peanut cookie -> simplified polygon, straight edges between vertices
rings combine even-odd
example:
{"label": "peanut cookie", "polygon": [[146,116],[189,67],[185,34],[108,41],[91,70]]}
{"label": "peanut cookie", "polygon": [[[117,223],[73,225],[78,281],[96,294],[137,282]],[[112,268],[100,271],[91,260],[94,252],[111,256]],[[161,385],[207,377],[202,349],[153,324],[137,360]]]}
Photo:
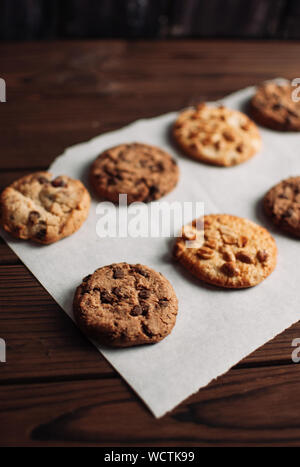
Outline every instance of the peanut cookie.
{"label": "peanut cookie", "polygon": [[176,161],[166,152],[156,147],[137,143],[131,144],[123,144],[107,150],[100,155],[92,165],[90,172],[90,180],[93,187],[100,197],[114,202],[118,202],[120,194],[127,194],[128,204],[134,202],[147,202],[156,200],[173,190],[178,181],[179,175],[179,170]]}
{"label": "peanut cookie", "polygon": [[93,275],[86,277],[77,289],[74,300],[74,315],[81,330],[88,336],[103,344],[115,347],[125,347],[157,343],[166,337],[172,330],[175,325],[178,307],[177,297],[171,285],[163,275],[146,266],[140,265],[130,265],[126,263],[120,263],[103,267],[95,271]]}
{"label": "peanut cookie", "polygon": [[[200,243],[196,239],[196,232],[195,220],[191,226],[183,228],[182,236],[177,239],[174,250],[174,256],[179,262],[200,279],[208,283],[222,287],[235,289],[251,287],[257,285],[273,272],[276,266],[277,258],[277,249],[275,241],[268,231],[249,220],[229,215],[212,215],[204,216],[204,242]],[[194,241],[195,245],[188,249],[186,240]]]}
{"label": "peanut cookie", "polygon": [[255,121],[263,126],[279,131],[300,131],[300,102],[293,102],[292,95],[295,89],[289,84],[282,84],[282,85],[272,82],[268,82],[259,87],[250,104],[250,112]]}
{"label": "peanut cookie", "polygon": [[174,126],[173,132],[174,138],[177,143],[187,155],[197,160],[214,165],[221,166],[231,166],[239,164],[249,159],[257,153],[261,148],[261,138],[255,124],[245,115],[239,111],[231,110],[223,106],[216,107],[207,105],[203,103],[194,108],[188,109],[180,114]]}
{"label": "peanut cookie", "polygon": [[66,176],[62,176],[52,179],[51,173],[45,172],[39,172],[24,177],[16,181],[2,192],[0,200],[1,214],[1,223],[5,230],[20,239],[29,240],[43,244],[49,244],[57,241],[72,234],[79,229],[88,216],[90,205],[90,197],[88,192],[81,182],[70,178]]}
{"label": "peanut cookie", "polygon": [[272,220],[274,224],[284,231],[296,237],[300,237],[300,177],[292,177],[281,182],[271,189],[266,195],[264,199],[264,209],[266,213]]}

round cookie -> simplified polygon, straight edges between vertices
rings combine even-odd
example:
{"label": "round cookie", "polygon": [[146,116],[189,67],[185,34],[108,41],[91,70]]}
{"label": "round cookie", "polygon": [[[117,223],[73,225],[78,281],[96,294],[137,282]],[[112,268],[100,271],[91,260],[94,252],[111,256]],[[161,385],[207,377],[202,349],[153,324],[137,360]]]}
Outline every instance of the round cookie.
{"label": "round cookie", "polygon": [[195,159],[210,164],[220,166],[233,166],[246,161],[255,155],[261,149],[262,143],[259,132],[255,124],[244,114],[238,111],[231,110],[223,106],[216,107],[203,103],[194,108],[188,109],[181,113],[174,125],[173,131],[173,135],[176,142],[186,154]]}
{"label": "round cookie", "polygon": [[292,177],[283,181],[282,181],[271,189],[264,197],[264,209],[268,217],[270,217],[273,223],[283,231],[300,238],[300,177]]}
{"label": "round cookie", "polygon": [[157,343],[166,337],[172,330],[175,325],[178,307],[178,301],[173,288],[166,278],[161,274],[146,266],[140,265],[130,265],[125,262],[103,267],[97,270],[90,276],[86,277],[77,289],[74,300],[74,315],[80,329],[89,337],[94,339],[99,343],[115,347],[126,347]]}
{"label": "round cookie", "polygon": [[294,102],[292,98],[292,94],[296,89],[289,84],[279,84],[272,82],[267,82],[257,89],[257,91],[250,103],[250,112],[255,121],[261,125],[274,130],[281,131],[300,131],[300,102]]}
{"label": "round cookie", "polygon": [[3,191],[0,198],[1,216],[1,223],[4,229],[17,238],[27,240],[31,240],[38,243],[47,244],[53,243],[72,234],[79,229],[88,216],[90,205],[90,196],[87,190],[79,180],[74,180],[66,176],[62,176],[52,179],[52,175],[47,172],[39,172],[26,176],[16,181]]}
{"label": "round cookie", "polygon": [[138,143],[123,144],[107,150],[100,155],[91,166],[90,175],[90,180],[94,189],[100,197],[116,203],[119,201],[119,194],[127,194],[127,198],[128,204],[135,202],[147,202],[159,199],[174,189],[178,181],[179,175],[179,170],[176,161],[166,152],[161,149],[156,147]]}
{"label": "round cookie", "polygon": [[[174,249],[174,256],[180,263],[196,276],[207,283],[222,287],[237,289],[251,287],[257,285],[273,272],[276,266],[277,258],[277,249],[275,241],[267,230],[249,220],[229,215],[222,214],[204,216],[204,242],[196,238],[196,221],[183,229],[181,237],[177,239]],[[188,248],[187,240],[195,243],[192,248]]]}

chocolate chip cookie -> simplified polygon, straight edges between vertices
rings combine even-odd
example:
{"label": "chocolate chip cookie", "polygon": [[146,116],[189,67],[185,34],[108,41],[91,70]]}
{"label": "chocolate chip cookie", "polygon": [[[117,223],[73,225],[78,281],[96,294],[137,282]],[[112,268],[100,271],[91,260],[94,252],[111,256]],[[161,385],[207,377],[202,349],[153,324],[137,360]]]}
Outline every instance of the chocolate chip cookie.
{"label": "chocolate chip cookie", "polygon": [[268,217],[270,217],[273,223],[283,231],[300,238],[300,177],[292,177],[281,182],[272,188],[264,197],[264,209]]}
{"label": "chocolate chip cookie", "polygon": [[115,347],[126,347],[157,343],[166,337],[172,330],[175,325],[178,307],[177,297],[172,286],[163,275],[146,266],[140,265],[130,265],[126,263],[119,263],[103,267],[97,270],[91,275],[85,278],[82,283],[77,289],[74,300],[74,316],[80,328],[86,335],[100,343]]}
{"label": "chocolate chip cookie", "polygon": [[[202,226],[204,233],[204,241],[199,242],[197,231],[198,226],[195,221],[189,226],[184,228],[181,236],[177,239],[174,249],[174,256],[179,262],[197,277],[207,283],[222,287],[237,289],[251,287],[257,285],[273,272],[276,266],[277,258],[277,249],[275,241],[267,230],[249,220],[229,215],[212,215],[204,216]],[[192,242],[189,249],[187,241]]]}
{"label": "chocolate chip cookie", "polygon": [[179,170],[176,161],[166,152],[161,149],[156,147],[138,143],[131,144],[123,144],[107,150],[100,155],[92,165],[90,172],[90,178],[91,184],[99,197],[118,203],[120,194],[127,194],[127,198],[128,204],[135,202],[148,202],[157,200],[174,189],[178,181],[179,175]]}
{"label": "chocolate chip cookie", "polygon": [[223,106],[216,107],[203,103],[194,108],[188,109],[180,114],[174,126],[173,135],[176,142],[187,155],[199,161],[218,166],[231,166],[239,164],[246,161],[255,155],[261,148],[262,144],[260,135],[256,126],[247,116],[240,112],[234,110],[230,110]]}
{"label": "chocolate chip cookie", "polygon": [[300,131],[300,102],[293,102],[292,95],[295,90],[289,83],[285,84],[278,84],[274,82],[267,82],[257,89],[256,93],[252,99],[250,105],[250,112],[255,121],[261,125],[274,130],[281,131]]}
{"label": "chocolate chip cookie", "polygon": [[88,192],[81,182],[70,178],[66,176],[60,176],[53,179],[52,175],[47,172],[38,172],[24,177],[16,181],[2,192],[0,199],[1,215],[1,223],[4,229],[17,238],[27,240],[31,240],[43,244],[49,244],[57,241],[72,234],[79,229],[88,216],[90,205],[90,197]]}

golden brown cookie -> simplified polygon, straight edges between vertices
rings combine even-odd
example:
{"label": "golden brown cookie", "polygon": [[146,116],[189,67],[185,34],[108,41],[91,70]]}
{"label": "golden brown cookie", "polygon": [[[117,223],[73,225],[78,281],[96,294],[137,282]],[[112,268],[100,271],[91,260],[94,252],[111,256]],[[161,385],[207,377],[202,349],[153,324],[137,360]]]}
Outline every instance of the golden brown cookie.
{"label": "golden brown cookie", "polygon": [[238,111],[231,110],[223,106],[216,107],[203,103],[194,108],[188,109],[181,113],[175,123],[173,131],[173,135],[176,142],[187,155],[199,161],[219,166],[231,166],[239,164],[246,161],[255,155],[261,148],[262,144],[259,132],[255,124],[244,114]]}
{"label": "golden brown cookie", "polygon": [[267,82],[257,89],[256,93],[252,99],[250,105],[250,112],[255,121],[261,125],[274,130],[281,131],[300,131],[300,102],[293,102],[292,95],[295,89],[289,83],[285,84],[278,84],[274,82]]}
{"label": "golden brown cookie", "polygon": [[[198,278],[208,283],[222,287],[235,289],[251,287],[257,285],[273,272],[276,266],[277,258],[277,249],[275,241],[268,231],[249,220],[230,215],[221,214],[204,216],[204,244],[196,240],[196,232],[195,221],[189,226],[184,228],[181,237],[177,239],[174,249],[174,255],[177,260]],[[195,245],[191,248],[187,248],[187,240],[194,241]]]}
{"label": "golden brown cookie", "polygon": [[38,172],[24,177],[16,181],[2,192],[0,199],[1,213],[1,223],[4,229],[17,238],[27,240],[31,240],[43,244],[49,244],[57,241],[72,234],[79,229],[88,216],[90,205],[90,197],[87,190],[79,180],[74,180],[66,176],[62,176],[52,179],[52,175],[47,172]]}
{"label": "golden brown cookie", "polygon": [[178,308],[178,301],[173,288],[167,279],[161,274],[146,266],[140,265],[130,265],[125,262],[103,267],[97,270],[90,276],[86,277],[77,289],[74,300],[74,316],[81,330],[89,337],[94,339],[101,344],[117,347],[126,347],[157,343],[166,337],[172,330],[175,324]]}
{"label": "golden brown cookie", "polygon": [[127,198],[128,204],[135,202],[147,202],[159,199],[174,189],[178,181],[179,175],[179,170],[176,161],[166,152],[161,149],[156,147],[138,143],[131,144],[123,144],[107,150],[100,155],[91,166],[90,175],[90,180],[94,189],[100,197],[118,203],[120,194],[127,194]]}
{"label": "golden brown cookie", "polygon": [[267,215],[271,218],[272,222],[282,230],[296,237],[300,237],[300,177],[292,177],[281,182],[272,188],[264,197],[264,209]]}

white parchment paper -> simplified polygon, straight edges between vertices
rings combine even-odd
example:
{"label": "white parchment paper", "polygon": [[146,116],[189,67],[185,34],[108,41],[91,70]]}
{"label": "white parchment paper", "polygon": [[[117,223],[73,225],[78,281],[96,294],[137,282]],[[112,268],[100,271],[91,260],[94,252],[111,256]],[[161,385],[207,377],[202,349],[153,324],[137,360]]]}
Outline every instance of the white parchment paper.
{"label": "white parchment paper", "polygon": [[[155,416],[160,417],[215,378],[224,373],[254,350],[300,319],[299,295],[300,273],[299,262],[297,258],[298,241],[274,232],[261,212],[261,199],[268,189],[283,178],[293,175],[300,175],[300,134],[283,134],[261,129],[264,146],[261,153],[245,164],[232,168],[216,168],[192,161],[177,152],[169,138],[170,127],[176,117],[176,112],[152,119],[139,121],[118,131],[102,135],[88,142],[70,148],[51,165],[50,170],[54,175],[66,174],[86,181],[87,170],[91,162],[102,150],[119,143],[137,141],[160,146],[177,157],[181,173],[180,184],[164,201],[204,201],[206,213],[228,213],[249,218],[270,228],[277,241],[279,250],[279,261],[277,269],[267,280],[257,287],[240,291],[219,290],[202,284],[171,262],[170,239],[99,238],[96,234],[96,223],[99,217],[96,213],[97,200],[93,201],[89,218],[80,231],[69,238],[49,246],[40,246],[14,240],[2,231],[1,235],[68,315],[72,318],[72,302],[75,289],[84,277],[99,267],[115,262],[143,263],[160,271],[172,282],[179,299],[179,313],[177,323],[171,335],[158,345],[118,350],[98,349],[144,401]],[[223,99],[224,104],[232,108],[243,110],[246,102],[254,92],[253,88],[248,88]]]}

